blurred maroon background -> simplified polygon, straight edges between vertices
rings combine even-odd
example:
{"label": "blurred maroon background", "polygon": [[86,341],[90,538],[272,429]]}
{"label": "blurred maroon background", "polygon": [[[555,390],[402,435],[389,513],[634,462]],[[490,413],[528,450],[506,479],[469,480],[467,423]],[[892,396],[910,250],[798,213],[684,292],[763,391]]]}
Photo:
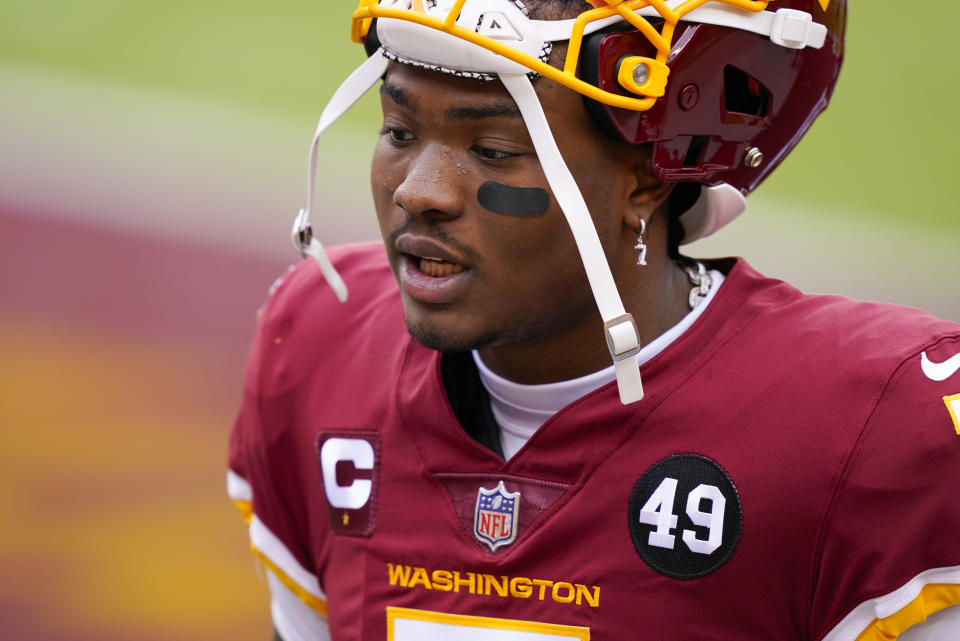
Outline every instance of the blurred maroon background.
{"label": "blurred maroon background", "polygon": [[272,259],[184,241],[162,240],[93,224],[50,218],[35,212],[0,211],[0,416],[4,443],[0,450],[0,493],[5,525],[0,532],[0,616],[5,640],[30,641],[45,639],[99,640],[268,639],[270,635],[265,588],[256,580],[242,520],[225,496],[223,461],[230,424],[239,399],[244,355],[253,330],[255,311],[292,254]]}

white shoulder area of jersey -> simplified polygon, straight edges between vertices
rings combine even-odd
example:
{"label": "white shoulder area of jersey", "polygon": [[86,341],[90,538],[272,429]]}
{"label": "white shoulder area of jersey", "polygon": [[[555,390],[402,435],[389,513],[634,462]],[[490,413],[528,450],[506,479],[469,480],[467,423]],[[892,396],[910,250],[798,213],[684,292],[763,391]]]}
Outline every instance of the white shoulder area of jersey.
{"label": "white shoulder area of jersey", "polygon": [[[956,641],[960,636],[960,566],[931,569],[921,573],[892,593],[869,600],[856,607],[832,630],[824,637],[822,641],[854,641],[859,638],[898,638],[904,641]],[[862,636],[865,631],[876,631],[875,635]],[[926,623],[916,617],[926,615]]]}
{"label": "white shoulder area of jersey", "polygon": [[910,628],[898,637],[898,641],[955,641],[960,638],[960,606],[951,606],[928,617],[927,621]]}
{"label": "white shoulder area of jersey", "polygon": [[277,632],[284,641],[330,641],[331,637],[326,617],[307,605],[292,591],[285,584],[273,571],[267,569],[267,579],[271,597],[271,617]]}
{"label": "white shoulder area of jersey", "polygon": [[248,503],[252,502],[252,489],[249,483],[243,477],[231,470],[227,470],[227,492],[230,499],[234,501],[239,501]]}
{"label": "white shoulder area of jersey", "polygon": [[279,538],[264,525],[262,521],[254,514],[250,522],[249,535],[254,552],[285,586],[298,597],[300,601],[322,615],[326,615],[327,609],[326,597],[315,574],[302,566]]}

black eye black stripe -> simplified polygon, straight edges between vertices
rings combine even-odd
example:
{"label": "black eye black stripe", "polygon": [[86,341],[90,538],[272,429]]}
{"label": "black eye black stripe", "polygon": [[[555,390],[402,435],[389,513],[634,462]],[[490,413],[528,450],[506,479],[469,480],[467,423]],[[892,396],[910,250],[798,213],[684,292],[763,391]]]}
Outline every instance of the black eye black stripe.
{"label": "black eye black stripe", "polygon": [[479,203],[485,208],[494,212],[506,215],[525,217],[541,216],[549,210],[550,204],[550,194],[545,190],[538,187],[516,187],[493,181],[487,181],[480,186],[477,193]]}

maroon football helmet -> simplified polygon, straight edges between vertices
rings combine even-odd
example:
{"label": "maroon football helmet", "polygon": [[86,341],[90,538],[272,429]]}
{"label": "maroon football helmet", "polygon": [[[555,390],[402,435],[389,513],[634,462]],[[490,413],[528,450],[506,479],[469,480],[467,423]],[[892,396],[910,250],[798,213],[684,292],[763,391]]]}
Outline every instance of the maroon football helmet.
{"label": "maroon football helmet", "polygon": [[[841,67],[846,16],[846,0],[773,0],[766,10],[803,12],[827,29],[823,47],[794,48],[768,37],[740,29],[697,22],[679,22],[666,63],[670,71],[664,95],[647,111],[635,111],[592,103],[592,111],[603,114],[606,125],[630,143],[653,142],[652,170],[659,179],[672,182],[683,181],[715,185],[726,182],[745,195],[757,187],[794,147],[828,103]],[[612,93],[630,95],[617,81],[618,64],[626,56],[650,56],[656,52],[648,38],[635,28],[616,32],[594,34],[585,41],[581,62],[582,73],[594,73],[597,86]]]}

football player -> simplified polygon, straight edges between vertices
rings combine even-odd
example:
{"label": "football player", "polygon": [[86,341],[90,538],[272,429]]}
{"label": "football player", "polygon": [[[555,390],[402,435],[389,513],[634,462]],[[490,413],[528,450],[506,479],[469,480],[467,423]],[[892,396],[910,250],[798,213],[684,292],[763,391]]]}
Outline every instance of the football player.
{"label": "football player", "polygon": [[[842,62],[846,1],[835,0],[362,0],[351,29],[369,57],[338,89],[321,117],[311,151],[307,204],[294,225],[295,244],[307,258],[275,287],[261,317],[246,373],[244,401],[232,433],[228,490],[247,518],[252,547],[267,569],[274,626],[283,641],[440,639],[508,641],[605,640],[672,641],[958,639],[960,634],[960,407],[960,326],[911,309],[805,294],[756,272],[743,259],[697,260],[682,255],[679,246],[717,231],[744,210],[746,196],[781,162],[828,103]],[[315,163],[321,132],[370,87],[378,85],[384,117],[370,177],[383,243],[325,250],[310,227]]]}

